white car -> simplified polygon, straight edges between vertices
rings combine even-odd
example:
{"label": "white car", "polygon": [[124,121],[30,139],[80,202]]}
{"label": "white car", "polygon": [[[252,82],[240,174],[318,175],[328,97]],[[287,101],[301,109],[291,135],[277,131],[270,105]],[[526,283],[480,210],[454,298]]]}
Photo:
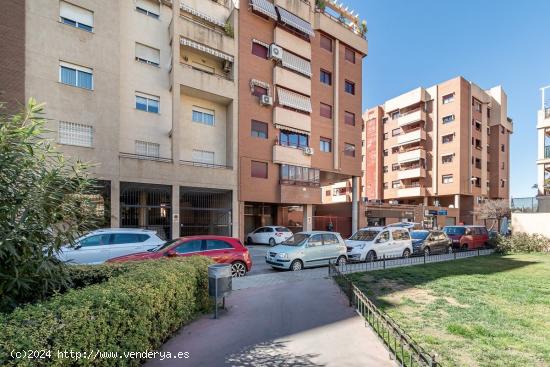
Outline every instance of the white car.
{"label": "white car", "polygon": [[351,261],[370,261],[384,257],[408,257],[413,253],[412,242],[408,229],[397,227],[367,227],[359,230],[346,241],[348,259]]}
{"label": "white car", "polygon": [[258,228],[246,236],[246,245],[259,244],[267,244],[271,246],[274,246],[290,238],[293,234],[288,228],[280,226],[267,226]]}
{"label": "white car", "polygon": [[149,250],[157,247],[166,242],[157,236],[155,231],[140,229],[124,228],[102,229],[93,231],[79,238],[76,242],[76,246],[72,247],[68,246],[63,246],[57,256],[62,261],[72,264],[100,264],[111,258]]}

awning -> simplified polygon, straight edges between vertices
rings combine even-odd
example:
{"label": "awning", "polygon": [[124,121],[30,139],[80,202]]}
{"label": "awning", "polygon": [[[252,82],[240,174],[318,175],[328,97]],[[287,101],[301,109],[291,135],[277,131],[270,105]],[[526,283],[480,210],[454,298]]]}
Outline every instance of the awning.
{"label": "awning", "polygon": [[288,90],[278,87],[277,88],[277,92],[278,100],[279,104],[285,106],[306,112],[312,113],[311,101],[310,98]]}
{"label": "awning", "polygon": [[224,23],[206,14],[200,12],[189,6],[185,4],[181,3],[180,6],[181,10],[182,10],[193,15],[202,19],[210,23],[217,25],[224,28],[225,24]]}
{"label": "awning", "polygon": [[417,143],[421,141],[421,138],[415,138],[417,139],[413,139],[406,141],[398,143],[392,146],[392,148],[395,147],[399,147],[405,145],[411,144],[413,143]]}
{"label": "awning", "polygon": [[311,78],[312,74],[311,69],[311,65],[309,61],[293,54],[285,50],[282,56],[282,65],[287,68],[291,69],[297,72],[305,75]]}
{"label": "awning", "polygon": [[253,10],[263,14],[277,21],[278,19],[274,4],[267,0],[250,0],[250,6],[251,4]]}
{"label": "awning", "polygon": [[274,124],[275,128],[292,132],[298,133],[300,134],[311,135],[311,133],[312,132],[300,129],[281,124]]}
{"label": "awning", "polygon": [[314,36],[314,31],[310,23],[290,12],[281,7],[277,6],[277,11],[279,15],[279,20],[284,23],[310,36]]}
{"label": "awning", "polygon": [[233,62],[234,60],[233,56],[224,53],[194,41],[183,37],[181,37],[180,40],[180,44],[184,46],[188,46],[194,48],[198,50],[212,55],[219,58],[226,60],[230,62]]}

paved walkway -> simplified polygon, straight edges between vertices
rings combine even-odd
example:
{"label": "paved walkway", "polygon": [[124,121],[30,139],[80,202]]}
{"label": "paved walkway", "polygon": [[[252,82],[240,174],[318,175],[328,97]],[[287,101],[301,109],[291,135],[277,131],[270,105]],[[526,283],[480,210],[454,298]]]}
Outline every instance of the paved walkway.
{"label": "paved walkway", "polygon": [[151,360],[145,366],[193,366],[210,367],[233,366],[256,366],[275,367],[298,366],[302,367],[325,366],[349,367],[370,366],[375,367],[396,366],[388,357],[388,352],[378,338],[357,314],[347,305],[347,300],[331,279],[327,278],[327,267],[299,272],[283,272],[250,276],[235,280],[234,284],[239,290],[233,292],[227,301],[228,311],[222,312],[220,319],[214,320],[210,314],[185,327],[162,347],[160,351],[173,353],[189,352],[189,359]]}

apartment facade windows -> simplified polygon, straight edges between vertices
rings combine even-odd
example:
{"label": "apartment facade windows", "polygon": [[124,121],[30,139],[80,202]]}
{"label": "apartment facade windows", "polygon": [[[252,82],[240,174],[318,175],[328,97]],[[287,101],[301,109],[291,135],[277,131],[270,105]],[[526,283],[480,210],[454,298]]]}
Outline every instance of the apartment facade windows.
{"label": "apartment facade windows", "polygon": [[135,60],[139,62],[154,66],[160,66],[160,50],[140,43],[136,42],[135,47]]}
{"label": "apartment facade windows", "polygon": [[388,182],[384,182],[383,185],[383,189],[386,190],[389,188]]}
{"label": "apartment facade windows", "polygon": [[145,94],[141,93],[136,93],[135,97],[136,101],[135,106],[137,110],[154,113],[159,113],[159,103],[160,105],[159,97]]}
{"label": "apartment facade windows", "polygon": [[399,110],[395,111],[394,111],[390,113],[390,116],[392,120],[396,120],[400,115],[400,114]]}
{"label": "apartment facade windows", "polygon": [[320,82],[327,85],[331,85],[332,83],[332,74],[329,72],[325,70],[321,69],[320,72]]}
{"label": "apartment facade windows", "polygon": [[346,143],[344,145],[344,155],[350,157],[355,157],[355,155],[356,149],[354,144]]}
{"label": "apartment facade windows", "polygon": [[252,95],[259,98],[263,95],[267,95],[268,93],[268,89],[259,85],[253,85],[252,90]]}
{"label": "apartment facade windows", "polygon": [[506,151],[505,146],[505,144],[501,144],[501,152],[505,152]]}
{"label": "apartment facade windows", "polygon": [[284,130],[280,132],[279,139],[279,145],[286,146],[296,148],[305,148],[309,146],[309,136],[305,134],[301,134]]}
{"label": "apartment facade windows", "polygon": [[263,139],[267,139],[268,137],[268,125],[267,123],[255,120],[251,120],[251,136],[254,137]]}
{"label": "apartment facade windows", "polygon": [[321,102],[320,105],[320,115],[323,117],[327,118],[332,119],[332,106],[329,105]]}
{"label": "apartment facade windows", "polygon": [[348,80],[345,80],[344,86],[345,92],[350,94],[355,95],[355,83]]}
{"label": "apartment facade windows", "polygon": [[454,158],[454,154],[447,154],[442,156],[442,164],[449,164],[453,162]]}
{"label": "apartment facade windows", "polygon": [[312,168],[296,166],[292,165],[283,164],[281,165],[280,174],[281,184],[289,184],[303,186],[313,186],[317,187],[320,186],[320,170]]}
{"label": "apartment facade windows", "polygon": [[448,184],[453,183],[453,179],[454,179],[452,174],[448,174],[446,175],[442,175],[442,183],[444,184]]}
{"label": "apartment facade windows", "polygon": [[331,38],[323,34],[321,34],[320,37],[320,46],[321,48],[326,50],[327,51],[332,52],[332,42],[333,42]]}
{"label": "apartment facade windows", "polygon": [[451,143],[454,139],[454,134],[447,134],[442,136],[442,143],[444,144]]}
{"label": "apartment facade windows", "polygon": [[345,60],[354,64],[355,64],[355,51],[347,47],[345,49]]}
{"label": "apartment facade windows", "polygon": [[89,32],[93,32],[94,20],[94,16],[92,11],[83,8],[61,0],[59,4],[60,8],[60,21],[63,23]]}
{"label": "apartment facade windows", "polygon": [[402,187],[401,183],[402,182],[398,180],[394,180],[393,182],[392,180],[392,189],[398,189]]}
{"label": "apartment facade windows", "polygon": [[344,118],[344,123],[351,126],[355,126],[355,114],[351,112],[347,111],[345,111]]}
{"label": "apartment facade windows", "polygon": [[268,57],[268,47],[267,47],[262,44],[253,41],[252,43],[252,47],[251,51],[253,55],[257,56],[263,59],[267,59]]}
{"label": "apartment facade windows", "polygon": [[198,123],[210,126],[214,126],[215,124],[215,111],[207,109],[197,106],[193,106],[192,109],[192,121]]}
{"label": "apartment facade windows", "polygon": [[393,164],[392,165],[392,171],[399,171],[400,169],[400,165],[399,163],[395,163]]}
{"label": "apartment facade windows", "polygon": [[59,144],[70,145],[85,147],[93,147],[93,127],[88,125],[62,121],[60,121],[58,127],[58,140]]}
{"label": "apartment facade windows", "polygon": [[143,14],[151,17],[157,19],[159,18],[160,10],[160,5],[157,1],[149,0],[136,0],[136,11]]}
{"label": "apartment facade windows", "polygon": [[215,153],[211,151],[207,151],[198,149],[193,149],[192,152],[192,158],[193,162],[201,163],[209,165],[211,165],[215,164]]}
{"label": "apartment facade windows", "polygon": [[392,137],[398,136],[401,135],[401,129],[399,128],[395,128],[397,129],[393,129],[392,132]]}
{"label": "apartment facade windows", "polygon": [[160,157],[160,144],[156,143],[136,140],[135,143],[135,153],[139,156],[144,156],[158,158]]}
{"label": "apartment facade windows", "polygon": [[265,162],[255,161],[251,161],[251,177],[258,178],[267,179],[268,177],[268,164]]}
{"label": "apartment facade windows", "polygon": [[446,115],[448,116],[444,116],[442,119],[443,124],[449,123],[455,120],[455,116],[453,115]]}
{"label": "apartment facade windows", "polygon": [[449,93],[451,94],[444,95],[442,98],[442,102],[443,104],[447,104],[453,102],[455,97],[455,93]]}
{"label": "apartment facade windows", "polygon": [[92,69],[72,64],[65,62],[60,62],[60,82],[64,84],[86,89],[93,90],[93,73]]}
{"label": "apartment facade windows", "polygon": [[474,110],[478,112],[481,112],[482,110],[482,105],[480,101],[474,98],[472,100],[472,105],[474,106]]}
{"label": "apartment facade windows", "polygon": [[383,156],[386,157],[390,154],[389,153],[388,149],[384,149],[386,150],[383,150]]}
{"label": "apartment facade windows", "polygon": [[332,151],[332,140],[328,138],[321,137],[320,140],[320,151],[324,152],[329,153]]}

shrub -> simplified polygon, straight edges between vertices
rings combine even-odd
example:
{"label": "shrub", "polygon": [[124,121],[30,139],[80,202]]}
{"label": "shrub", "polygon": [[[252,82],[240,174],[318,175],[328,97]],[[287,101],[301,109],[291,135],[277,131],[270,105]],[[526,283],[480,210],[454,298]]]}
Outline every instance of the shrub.
{"label": "shrub", "polygon": [[[71,350],[77,352],[91,351],[112,352],[141,352],[154,350],[183,325],[193,319],[196,314],[209,309],[207,266],[212,261],[204,257],[194,257],[186,259],[167,259],[141,262],[100,284],[96,284],[80,289],[71,289],[67,293],[53,296],[47,301],[15,309],[12,313],[0,315],[0,366],[32,366],[36,365],[51,366],[87,365],[102,366],[138,366],[141,358],[125,359],[81,359],[77,361],[62,357],[56,352]],[[21,359],[12,359],[9,355],[12,350],[52,350],[51,358],[43,360]],[[106,270],[103,274],[112,275],[124,268],[117,268],[110,273]]]}
{"label": "shrub", "polygon": [[508,237],[498,236],[493,243],[497,251],[505,254],[510,253],[519,253],[542,252],[546,252],[550,251],[550,239],[539,234],[534,234],[534,235],[523,233],[518,233]]}
{"label": "shrub", "polygon": [[140,263],[132,262],[125,263],[114,263],[95,265],[76,265],[67,267],[67,271],[69,282],[69,288],[80,288],[91,285],[105,282],[113,277],[120,275],[128,271],[137,266],[140,266]]}

